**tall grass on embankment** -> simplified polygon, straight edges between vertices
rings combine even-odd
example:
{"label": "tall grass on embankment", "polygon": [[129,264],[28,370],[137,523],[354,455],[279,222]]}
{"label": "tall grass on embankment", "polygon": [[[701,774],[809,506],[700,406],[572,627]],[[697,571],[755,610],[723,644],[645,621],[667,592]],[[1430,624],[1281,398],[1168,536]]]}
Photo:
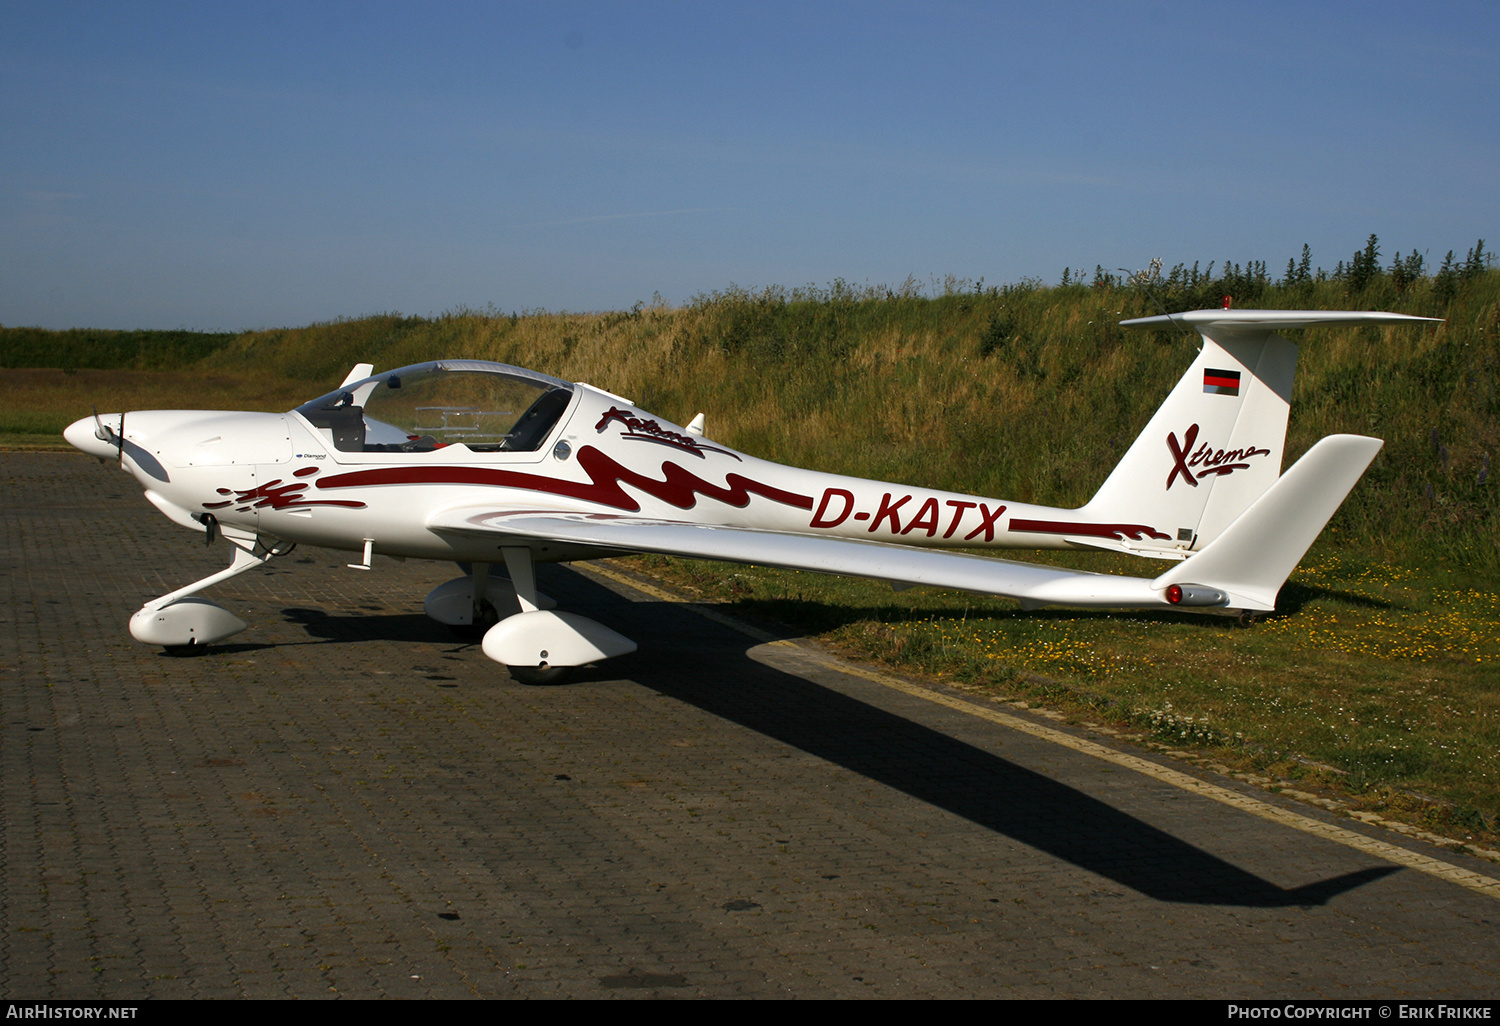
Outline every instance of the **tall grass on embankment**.
{"label": "tall grass on embankment", "polygon": [[[447,355],[494,359],[597,384],[679,424],[705,410],[710,437],[768,458],[832,471],[1061,506],[1085,502],[1192,359],[1196,333],[1124,331],[1117,321],[1159,312],[1146,291],[1098,271],[1091,282],[1052,287],[1029,281],[995,288],[950,279],[925,293],[918,286],[737,289],[699,295],[682,308],[646,307],[606,314],[451,312],[431,319],[390,314],[291,328],[188,339],[184,333],[103,333],[131,338],[99,341],[101,359],[90,362],[82,333],[0,328],[0,362],[9,367],[118,368],[131,374],[0,375],[0,435],[55,433],[92,409],[151,406],[284,409],[333,387],[356,361],[391,367]],[[1386,309],[1447,319],[1438,327],[1331,327],[1294,332],[1301,354],[1289,439],[1289,462],[1324,434],[1348,430],[1383,437],[1387,446],[1331,525],[1338,535],[1387,558],[1449,558],[1490,571],[1499,568],[1500,511],[1491,465],[1500,443],[1500,273],[1459,265],[1425,276],[1399,257],[1390,270],[1361,268],[1357,253],[1335,278],[1290,266],[1281,282],[1272,282],[1259,264],[1233,265],[1216,277],[1181,267],[1150,281],[1150,292],[1170,310],[1212,306],[1227,292],[1240,307]]]}
{"label": "tall grass on embankment", "polygon": [[[771,459],[825,470],[1061,506],[1088,499],[1197,352],[1196,333],[1122,331],[1120,319],[1214,306],[1228,293],[1238,307],[1389,310],[1446,319],[1430,327],[1328,327],[1289,333],[1302,346],[1289,435],[1289,463],[1325,434],[1350,431],[1385,438],[1386,446],[1285,590],[1282,614],[1248,631],[1208,618],[1018,611],[1008,602],[916,589],[896,596],[882,586],[739,567],[652,560],[653,570],[876,659],[1016,696],[1059,704],[1283,774],[1323,773],[1333,785],[1385,809],[1410,801],[1413,789],[1440,799],[1414,812],[1463,836],[1492,837],[1500,811],[1500,697],[1493,683],[1500,656],[1500,508],[1491,464],[1500,449],[1500,272],[1488,270],[1481,246],[1433,271],[1414,253],[1381,267],[1376,239],[1331,273],[1292,260],[1279,280],[1258,264],[1152,269],[1125,281],[1100,269],[1049,288],[1034,280],[996,287],[961,280],[887,287],[725,288],[675,308],[660,304],[601,314],[456,310],[431,319],[393,314],[239,334],[158,362],[148,339],[109,350],[129,374],[89,374],[75,344],[42,387],[21,395],[28,375],[0,374],[0,432],[57,432],[97,402],[100,410],[162,406],[283,409],[334,387],[356,361],[387,368],[448,355],[498,360],[601,386],[679,424],[704,410],[708,437]],[[1160,564],[1078,552],[1043,557],[1093,569],[1150,575]],[[11,367],[13,331],[0,328],[0,361]]]}

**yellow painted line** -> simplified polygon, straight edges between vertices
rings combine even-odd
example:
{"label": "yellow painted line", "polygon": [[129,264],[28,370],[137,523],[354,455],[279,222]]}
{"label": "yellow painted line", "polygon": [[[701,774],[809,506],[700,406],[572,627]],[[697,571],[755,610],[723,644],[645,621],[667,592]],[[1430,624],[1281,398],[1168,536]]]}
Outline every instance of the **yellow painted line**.
{"label": "yellow painted line", "polygon": [[820,651],[775,636],[715,610],[594,562],[586,570],[661,600],[691,606],[696,613],[771,646],[795,648],[835,671],[857,676],[908,695],[1001,725],[1131,770],[1258,817],[1336,843],[1500,900],[1500,881],[1410,850],[1293,812],[1148,760],[964,699],[923,688],[890,675],[839,660]]}

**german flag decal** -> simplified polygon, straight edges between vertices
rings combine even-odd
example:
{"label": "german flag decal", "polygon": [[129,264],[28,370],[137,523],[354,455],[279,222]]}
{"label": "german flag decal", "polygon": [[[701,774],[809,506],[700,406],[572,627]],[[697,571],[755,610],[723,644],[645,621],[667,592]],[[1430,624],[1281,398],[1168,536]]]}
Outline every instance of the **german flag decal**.
{"label": "german flag decal", "polygon": [[1233,370],[1205,369],[1204,374],[1203,389],[1204,393],[1234,396],[1238,396],[1240,387],[1240,372]]}

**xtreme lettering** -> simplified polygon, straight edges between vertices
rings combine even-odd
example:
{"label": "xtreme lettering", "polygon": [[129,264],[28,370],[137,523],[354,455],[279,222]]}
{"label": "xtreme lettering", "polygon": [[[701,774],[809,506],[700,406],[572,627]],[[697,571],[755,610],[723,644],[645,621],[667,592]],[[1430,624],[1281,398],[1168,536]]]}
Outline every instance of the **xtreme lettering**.
{"label": "xtreme lettering", "polygon": [[1167,478],[1166,486],[1169,490],[1179,476],[1190,486],[1197,487],[1199,477],[1228,474],[1248,468],[1249,464],[1243,461],[1253,457],[1270,455],[1270,450],[1253,447],[1227,450],[1214,448],[1205,443],[1193,448],[1200,430],[1199,424],[1193,424],[1185,432],[1180,444],[1174,433],[1169,432],[1166,441],[1174,463]]}
{"label": "xtreme lettering", "polygon": [[1213,467],[1228,462],[1236,462],[1250,457],[1269,455],[1269,450],[1255,448],[1227,450],[1221,449],[1215,450],[1203,443],[1193,454],[1188,461],[1190,466],[1202,465],[1208,467]]}
{"label": "xtreme lettering", "polygon": [[827,529],[837,527],[852,517],[856,521],[870,521],[867,531],[872,534],[885,525],[892,535],[906,536],[916,531],[924,532],[930,538],[936,537],[944,519],[943,505],[951,509],[942,538],[952,538],[965,520],[969,510],[977,510],[981,521],[962,537],[964,541],[971,541],[983,535],[983,541],[993,541],[1000,517],[1007,508],[1001,503],[992,510],[987,503],[964,500],[939,500],[935,497],[929,497],[922,501],[909,520],[902,522],[903,509],[915,496],[883,494],[873,515],[867,511],[855,511],[855,496],[846,489],[826,488],[810,522],[810,527]]}

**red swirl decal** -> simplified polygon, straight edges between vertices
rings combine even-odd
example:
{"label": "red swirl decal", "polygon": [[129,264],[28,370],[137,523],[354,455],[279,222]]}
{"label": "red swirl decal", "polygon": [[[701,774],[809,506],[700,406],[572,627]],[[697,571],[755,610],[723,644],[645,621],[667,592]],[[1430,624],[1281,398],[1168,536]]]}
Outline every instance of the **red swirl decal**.
{"label": "red swirl decal", "polygon": [[234,498],[222,501],[201,503],[204,509],[219,509],[234,505],[237,512],[247,512],[252,509],[263,508],[283,509],[293,507],[322,506],[336,506],[350,508],[365,508],[365,502],[350,500],[308,500],[303,497],[303,491],[312,482],[298,481],[283,484],[281,479],[276,479],[252,489],[240,489],[216,488],[219,495],[233,495]]}
{"label": "red swirl decal", "polygon": [[1066,522],[1012,519],[1010,526],[1011,532],[1026,533],[1037,533],[1114,538],[1118,540],[1130,539],[1139,541],[1146,537],[1161,540],[1171,540],[1171,536],[1160,532],[1148,525],[1116,523],[1070,523]]}
{"label": "red swirl decal", "polygon": [[674,463],[662,463],[663,480],[657,480],[627,468],[602,451],[587,445],[579,450],[577,462],[589,477],[589,482],[575,482],[536,474],[492,468],[458,467],[392,467],[349,472],[320,479],[316,485],[320,489],[402,484],[449,484],[509,487],[566,496],[633,512],[641,510],[638,502],[620,484],[628,484],[681,509],[694,508],[700,495],[741,509],[749,504],[752,493],[788,506],[811,510],[813,498],[784,490],[729,472],[722,486],[709,483]]}

